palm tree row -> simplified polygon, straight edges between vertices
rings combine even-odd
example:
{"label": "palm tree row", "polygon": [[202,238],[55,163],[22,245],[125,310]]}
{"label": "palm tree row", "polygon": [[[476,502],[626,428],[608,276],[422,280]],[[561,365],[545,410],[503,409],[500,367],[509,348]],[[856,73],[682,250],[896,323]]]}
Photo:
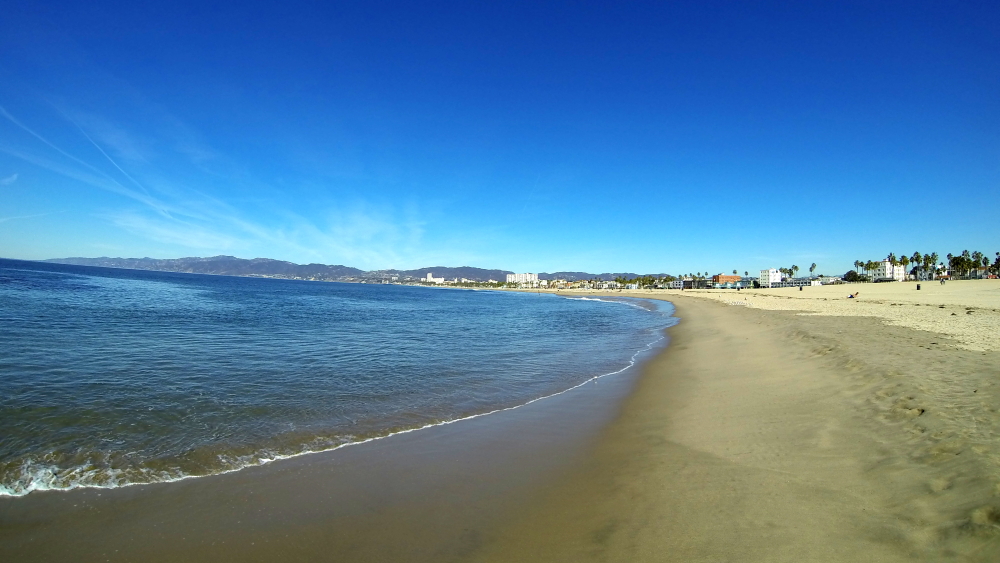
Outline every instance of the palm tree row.
{"label": "palm tree row", "polygon": [[779,268],[778,270],[788,278],[794,278],[795,274],[800,269],[797,265],[793,265],[789,268]]}
{"label": "palm tree row", "polygon": [[991,266],[988,256],[979,251],[971,252],[965,250],[959,255],[947,254],[947,267],[936,252],[926,253],[915,252],[910,256],[902,255],[898,257],[891,252],[886,259],[877,261],[865,261],[857,260],[853,263],[857,271],[867,275],[885,261],[889,262],[894,266],[902,266],[910,275],[932,279],[945,274],[949,271],[954,275],[969,277],[972,273],[981,274],[983,270],[1000,276],[1000,252],[996,252],[996,259]]}
{"label": "palm tree row", "polygon": [[974,270],[978,277],[984,271],[1000,275],[1000,252],[996,252],[996,259],[993,265],[991,266],[989,257],[981,252],[977,251],[971,253],[967,250],[963,250],[962,254],[954,257],[951,253],[947,255],[949,267],[954,272],[958,272],[967,277],[969,277]]}
{"label": "palm tree row", "polygon": [[[628,278],[621,276],[617,276],[613,281],[621,286],[634,285],[640,288],[652,288],[656,286],[665,284],[676,279],[674,276],[668,275],[660,277],[649,275],[644,276],[639,276],[635,278]],[[592,283],[599,283],[604,280],[591,280]]]}

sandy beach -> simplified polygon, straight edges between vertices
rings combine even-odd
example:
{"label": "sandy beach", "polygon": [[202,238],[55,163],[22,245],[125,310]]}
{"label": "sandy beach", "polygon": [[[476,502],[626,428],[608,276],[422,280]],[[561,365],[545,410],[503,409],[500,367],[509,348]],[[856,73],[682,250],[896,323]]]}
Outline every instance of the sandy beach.
{"label": "sandy beach", "polygon": [[503,532],[503,539],[483,560],[612,561],[990,561],[1000,560],[1000,421],[999,356],[996,343],[1000,285],[995,282],[951,282],[917,294],[914,283],[850,286],[860,299],[846,300],[848,286],[738,292],[672,292],[682,323],[671,330],[672,344],[654,361],[619,417],[603,434],[591,457],[532,511]]}
{"label": "sandy beach", "polygon": [[[670,346],[644,365],[640,376],[591,386],[514,411],[223,476],[169,484],[104,491],[33,494],[21,499],[0,499],[0,558],[5,560],[218,561],[294,560],[306,561],[1000,561],[1000,353],[996,344],[1000,283],[954,282],[916,292],[912,283],[744,292],[617,292],[613,295],[671,300],[682,322],[669,330]],[[845,300],[849,287],[860,299]]]}

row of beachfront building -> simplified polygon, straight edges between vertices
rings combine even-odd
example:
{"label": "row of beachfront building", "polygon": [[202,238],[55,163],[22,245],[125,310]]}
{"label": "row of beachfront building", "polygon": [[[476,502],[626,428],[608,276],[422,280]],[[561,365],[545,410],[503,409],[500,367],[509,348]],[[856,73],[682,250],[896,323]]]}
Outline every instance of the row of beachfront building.
{"label": "row of beachfront building", "polygon": [[[654,287],[662,289],[737,289],[817,286],[843,282],[840,277],[820,276],[797,278],[788,277],[777,268],[760,270],[758,277],[719,274],[704,278],[685,278],[659,282]],[[515,273],[506,275],[506,284],[514,285],[524,288],[542,288],[547,287],[564,289],[571,288],[596,289],[640,289],[639,284],[597,280],[587,281],[539,280],[537,273]],[[904,281],[908,277],[904,266],[884,260],[863,275],[870,281]],[[466,279],[446,280],[442,277],[435,277],[429,272],[422,282],[436,284],[474,282]],[[488,281],[492,284],[500,283],[493,280]]]}

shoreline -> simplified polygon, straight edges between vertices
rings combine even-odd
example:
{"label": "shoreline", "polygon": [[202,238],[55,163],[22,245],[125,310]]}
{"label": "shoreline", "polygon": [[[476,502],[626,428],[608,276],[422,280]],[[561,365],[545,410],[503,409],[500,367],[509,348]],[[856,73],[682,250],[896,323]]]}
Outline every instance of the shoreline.
{"label": "shoreline", "polygon": [[518,511],[542,485],[559,479],[614,415],[640,375],[638,368],[663,346],[663,333],[634,353],[627,366],[522,405],[455,421],[463,424],[439,424],[333,450],[291,457],[280,462],[202,478],[109,489],[88,488],[65,491],[39,491],[28,496],[0,498],[0,558],[22,561],[73,560],[134,560],[167,561],[270,560],[290,554],[307,561],[332,552],[353,560],[454,560],[487,540],[503,516]]}
{"label": "shoreline", "polygon": [[592,292],[596,296],[670,300],[681,322],[667,330],[671,343],[629,378],[615,378],[515,411],[381,440],[361,447],[310,455],[225,476],[126,490],[55,493],[15,510],[0,501],[0,554],[19,560],[184,560],[196,561],[311,560],[338,555],[342,560],[481,561],[860,561],[993,561],[1000,558],[1000,423],[999,353],[972,350],[936,333],[889,325],[880,317],[815,315],[727,304],[685,293],[652,295],[642,292]]}
{"label": "shoreline", "polygon": [[394,431],[386,434],[369,437],[358,441],[346,442],[326,449],[305,451],[286,455],[279,455],[235,468],[202,475],[184,475],[156,481],[142,482],[131,482],[109,486],[85,484],[64,488],[33,488],[21,494],[10,494],[0,485],[0,503],[5,499],[14,499],[26,497],[32,493],[53,493],[89,490],[111,491],[131,487],[166,485],[194,479],[209,478],[227,475],[250,469],[307,456],[330,453],[353,446],[361,446],[377,441],[444,426],[461,423],[488,416],[517,410],[539,402],[557,397],[605,378],[621,374],[641,364],[640,356],[655,350],[666,337],[661,335],[634,352],[625,366],[610,372],[596,375],[565,389],[531,399],[526,402],[457,418]]}

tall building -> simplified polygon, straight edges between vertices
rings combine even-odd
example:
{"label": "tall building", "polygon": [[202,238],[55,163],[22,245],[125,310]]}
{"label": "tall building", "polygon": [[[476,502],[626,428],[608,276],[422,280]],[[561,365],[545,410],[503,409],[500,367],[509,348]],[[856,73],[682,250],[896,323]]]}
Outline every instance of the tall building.
{"label": "tall building", "polygon": [[519,274],[506,274],[506,283],[531,284],[538,284],[538,278],[537,274],[531,273],[523,273]]}
{"label": "tall building", "polygon": [[781,272],[776,269],[772,268],[767,270],[760,270],[759,286],[763,288],[770,288],[773,284],[777,284],[781,282]]}
{"label": "tall building", "polygon": [[430,283],[441,284],[446,280],[442,277],[436,279],[431,272],[428,272],[426,277],[423,281]]}
{"label": "tall building", "polygon": [[883,260],[872,270],[869,273],[871,280],[884,280],[891,279],[897,281],[903,281],[907,278],[905,268],[901,265],[894,265],[888,260]]}

